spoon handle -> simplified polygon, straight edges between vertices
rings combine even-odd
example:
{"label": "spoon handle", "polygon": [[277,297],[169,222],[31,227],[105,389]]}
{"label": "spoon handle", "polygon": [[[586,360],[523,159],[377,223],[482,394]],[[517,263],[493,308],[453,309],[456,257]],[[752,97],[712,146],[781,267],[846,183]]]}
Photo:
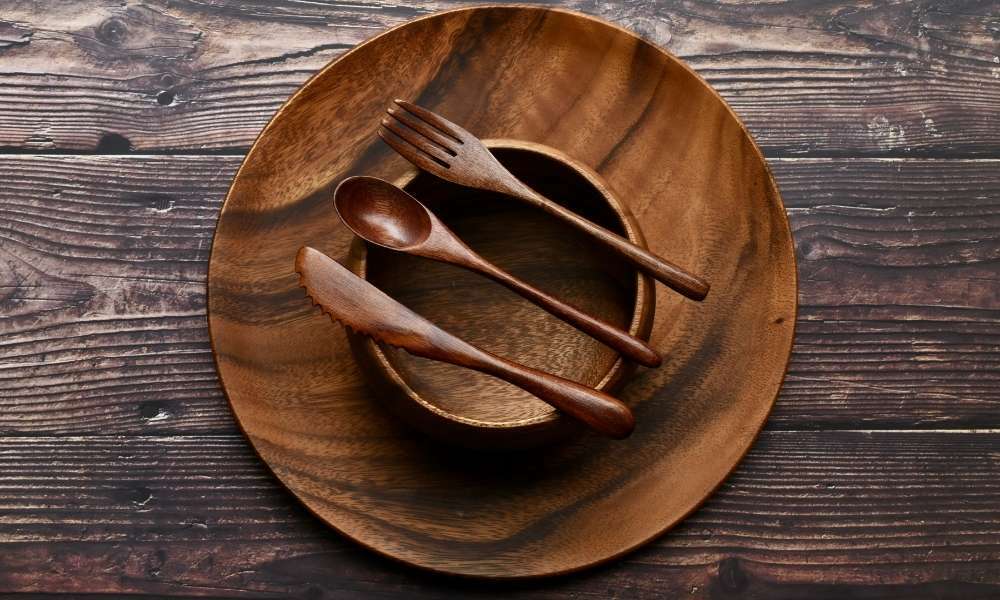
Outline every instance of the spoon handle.
{"label": "spoon handle", "polygon": [[571,324],[620,353],[631,360],[648,367],[659,367],[662,361],[661,356],[646,343],[622,330],[583,312],[576,308],[540,290],[504,271],[479,256],[471,254],[467,256],[466,266],[496,281],[561,319]]}
{"label": "spoon handle", "polygon": [[512,176],[496,182],[501,189],[497,190],[525,201],[566,222],[596,239],[631,262],[639,269],[671,288],[687,297],[697,301],[704,300],[709,290],[709,284],[702,279],[634,244],[628,240],[601,227],[537,193]]}

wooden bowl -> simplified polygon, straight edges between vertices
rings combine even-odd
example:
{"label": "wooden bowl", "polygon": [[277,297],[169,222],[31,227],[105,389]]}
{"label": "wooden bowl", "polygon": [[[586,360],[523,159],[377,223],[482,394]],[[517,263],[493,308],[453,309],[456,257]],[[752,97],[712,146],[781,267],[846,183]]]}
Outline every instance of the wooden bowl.
{"label": "wooden bowl", "polygon": [[[648,340],[655,308],[653,281],[572,228],[542,212],[506,197],[470,190],[412,170],[394,182],[422,201],[471,247],[504,270],[644,340]],[[613,393],[635,366],[604,345],[492,281],[456,267],[354,241],[347,266],[390,295],[452,333],[500,356]],[[351,344],[381,402],[404,419],[433,437],[467,446],[485,448],[521,448],[554,441],[579,428],[547,404],[519,388],[492,377],[455,366],[413,356],[404,351],[348,332]],[[587,218],[645,247],[645,240],[636,222],[595,172],[552,147],[513,140],[485,141],[500,161],[530,186]]]}
{"label": "wooden bowl", "polygon": [[[208,283],[209,328],[220,377],[235,416],[254,448],[283,484],[324,522],[367,547],[404,562],[437,571],[479,577],[530,577],[573,571],[617,557],[661,534],[703,502],[740,461],[765,421],[786,372],[796,314],[796,279],[792,240],[781,199],[761,153],[736,116],[710,86],[677,59],[619,27],[575,13],[522,6],[481,6],[422,17],[358,45],[308,81],[276,114],[247,155],[222,208],[211,254]],[[293,267],[299,246],[310,245],[344,262],[354,237],[335,217],[330,188],[348,175],[373,175],[395,181],[410,168],[374,135],[381,115],[394,97],[409,98],[448,117],[482,138],[521,139],[559,149],[600,174],[641,227],[650,250],[707,279],[713,286],[704,303],[691,302],[658,284],[650,344],[665,356],[662,368],[637,370],[616,392],[635,412],[637,427],[630,439],[615,441],[584,434],[562,443],[524,451],[480,452],[437,443],[390,416],[367,384],[342,330],[306,300]]]}

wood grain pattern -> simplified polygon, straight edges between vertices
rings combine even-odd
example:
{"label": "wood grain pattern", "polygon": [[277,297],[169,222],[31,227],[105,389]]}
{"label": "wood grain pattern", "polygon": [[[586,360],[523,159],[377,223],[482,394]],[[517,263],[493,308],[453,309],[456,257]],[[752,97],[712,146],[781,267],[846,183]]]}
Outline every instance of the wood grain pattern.
{"label": "wood grain pattern", "polygon": [[[347,49],[387,27],[430,12],[470,4],[460,0],[436,0],[415,5],[394,0],[373,0],[351,4],[276,0],[272,2],[145,0],[124,5],[115,0],[58,3],[41,12],[31,0],[8,0],[0,17],[0,143],[10,151],[127,151],[244,152],[278,106],[310,75]],[[786,0],[764,3],[716,3],[691,0],[612,2],[565,0],[556,4],[603,17],[635,31],[688,61],[733,105],[767,153],[787,155],[997,156],[1000,149],[1000,70],[995,3],[990,0],[935,0],[867,5],[844,0]]]}
{"label": "wood grain pattern", "polygon": [[[0,541],[0,593],[43,598],[55,593],[121,598],[172,596],[342,598],[404,597],[659,598],[993,598],[999,596],[993,488],[998,437],[996,220],[1000,164],[986,160],[854,160],[858,156],[999,157],[996,2],[927,0],[868,4],[846,0],[741,2],[567,0],[559,3],[621,23],[687,59],[734,105],[771,158],[797,238],[802,299],[791,371],[769,422],[776,431],[763,434],[739,470],[708,505],[659,542],[611,566],[557,580],[492,588],[413,573],[332,536],[279,490],[235,433],[215,378],[204,325],[204,271],[214,217],[240,157],[126,157],[0,156]],[[11,0],[0,7],[0,152],[166,152],[240,154],[286,96],[323,64],[384,27],[452,3],[358,2],[153,0],[45,3]],[[801,433],[801,428],[860,428],[922,430]],[[780,159],[803,155],[833,159]]]}
{"label": "wood grain pattern", "polygon": [[[909,414],[907,427],[968,426],[995,427],[1000,339],[997,318],[1000,307],[1000,175],[1000,163],[994,161],[960,162],[948,161],[884,163],[851,160],[830,168],[828,177],[816,178],[818,162],[803,160],[775,164],[796,235],[802,297],[793,366],[783,390],[790,403],[779,403],[773,418],[782,423],[806,423],[815,417],[825,428],[864,423],[870,427],[899,426],[898,416]],[[826,381],[837,388],[815,394],[816,381]]]}
{"label": "wood grain pattern", "polygon": [[[204,321],[204,280],[215,215],[240,159],[236,157],[6,157],[0,159],[8,183],[0,188],[0,249],[3,280],[0,356],[0,430],[13,434],[232,433],[234,426],[217,382]],[[1000,161],[777,159],[769,161],[780,184],[798,246],[800,313],[790,371],[770,421],[774,427],[792,428],[868,426],[878,428],[999,427],[995,349],[1000,341],[996,320],[996,248]],[[813,250],[807,239],[844,249],[850,248],[851,259]],[[888,262],[885,239],[893,240],[893,255],[905,265]]]}
{"label": "wood grain pattern", "polygon": [[[426,575],[378,557],[329,532],[282,490],[238,435],[134,438],[84,437],[0,438],[0,503],[4,516],[0,523],[0,590],[206,596],[222,598],[293,597],[306,598],[384,597],[431,598],[469,597],[594,598],[742,598],[779,599],[828,597],[989,598],[1000,592],[1000,574],[993,565],[1000,560],[1000,436],[995,433],[833,432],[764,432],[737,470],[705,506],[657,542],[609,566],[565,578],[513,584],[467,582]],[[33,572],[43,561],[48,565],[44,578]]]}
{"label": "wood grain pattern", "polygon": [[5,157],[0,164],[6,180],[0,188],[0,417],[0,432],[34,434],[57,431],[121,433],[181,429],[195,431],[234,430],[212,364],[204,310],[207,260],[218,208],[238,161],[224,157],[126,160],[95,157]]}
{"label": "wood grain pattern", "polygon": [[[529,7],[492,6],[441,13],[372,39],[314,77],[286,104],[257,140],[236,177],[221,212],[213,244],[208,283],[209,327],[221,379],[239,425],[280,480],[322,520],[368,547],[410,564],[450,574],[503,578],[561,574],[597,564],[631,550],[685,517],[717,487],[751,444],[777,396],[790,353],[796,309],[794,250],[785,211],[761,153],[723,100],[683,64],[626,31],[580,14]],[[342,331],[302,299],[294,258],[304,245],[343,262],[354,234],[331,216],[330,188],[346,176],[366,174],[394,180],[412,168],[373,134],[389,102],[398,97],[412,98],[431,111],[447,114],[484,139],[511,138],[558,148],[601,175],[639,225],[651,254],[668,257],[712,283],[713,291],[703,302],[693,302],[659,285],[649,344],[670,359],[627,380],[616,396],[635,414],[636,429],[628,439],[613,441],[588,434],[538,453],[493,457],[459,453],[414,436],[390,422],[363,378]],[[559,353],[542,339],[541,352]],[[620,438],[624,417],[611,432]]]}

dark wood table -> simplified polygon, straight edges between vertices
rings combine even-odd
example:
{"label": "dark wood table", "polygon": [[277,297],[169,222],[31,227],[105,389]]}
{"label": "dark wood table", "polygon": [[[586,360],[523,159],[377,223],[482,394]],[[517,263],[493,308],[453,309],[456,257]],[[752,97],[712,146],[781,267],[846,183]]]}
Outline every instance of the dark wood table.
{"label": "dark wood table", "polygon": [[779,182],[794,230],[800,273],[800,310],[792,366],[767,428],[741,466],[704,507],[663,538],[609,566],[565,578],[503,585],[456,580],[420,573],[365,551],[309,516],[260,464],[230,416],[213,364],[205,317],[205,276],[217,210],[244,152],[279,104],[316,70],[361,40],[405,19],[466,2],[173,0],[3,1],[0,5],[0,592],[112,596],[298,597],[302,598],[504,596],[587,598],[1000,598],[1000,28],[1000,1],[979,1],[718,3],[703,1],[559,2],[629,27],[684,58],[724,95],[761,143]]}

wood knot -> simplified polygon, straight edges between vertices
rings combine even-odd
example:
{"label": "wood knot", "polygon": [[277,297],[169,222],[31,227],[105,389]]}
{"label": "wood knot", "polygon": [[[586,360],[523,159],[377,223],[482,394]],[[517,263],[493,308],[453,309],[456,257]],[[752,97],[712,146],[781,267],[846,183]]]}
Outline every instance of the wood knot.
{"label": "wood knot", "polygon": [[172,415],[161,403],[154,401],[148,401],[140,404],[139,409],[140,416],[148,423],[153,423],[169,419]]}
{"label": "wood knot", "polygon": [[1000,41],[1000,17],[990,22],[986,25],[986,29],[994,40]]}
{"label": "wood knot", "polygon": [[747,587],[748,581],[747,574],[742,570],[741,562],[738,558],[732,557],[720,560],[718,571],[718,582],[724,592],[731,593],[738,593],[742,591]]}
{"label": "wood knot", "polygon": [[116,133],[106,133],[100,139],[95,149],[96,154],[123,154],[133,151],[132,143],[125,137]]}
{"label": "wood knot", "polygon": [[97,35],[100,40],[108,45],[121,46],[128,34],[128,30],[125,22],[119,18],[113,17],[106,20],[98,26]]}
{"label": "wood knot", "polygon": [[175,97],[174,91],[167,90],[163,90],[158,93],[156,98],[159,105],[164,106],[168,106],[174,103]]}

